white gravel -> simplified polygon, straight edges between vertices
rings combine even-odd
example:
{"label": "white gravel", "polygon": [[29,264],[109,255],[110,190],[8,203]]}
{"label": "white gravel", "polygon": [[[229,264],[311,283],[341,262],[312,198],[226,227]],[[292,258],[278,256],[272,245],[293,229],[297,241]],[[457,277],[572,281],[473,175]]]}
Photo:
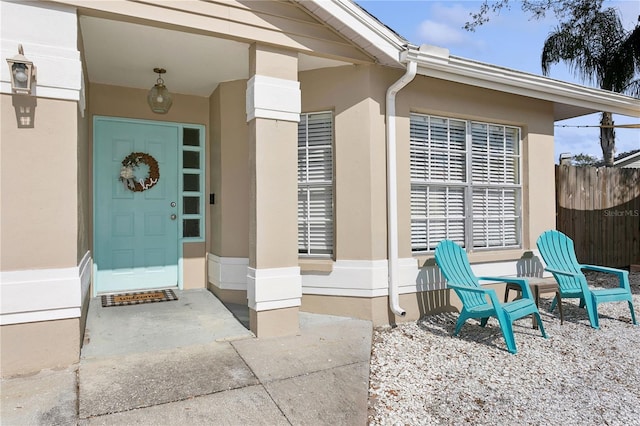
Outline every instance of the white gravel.
{"label": "white gravel", "polygon": [[[379,328],[374,331],[370,374],[369,425],[544,425],[640,425],[640,326],[631,326],[630,312],[626,302],[604,303],[599,305],[600,330],[590,328],[585,309],[578,308],[577,299],[563,300],[565,323],[561,326],[558,312],[547,313],[551,299],[542,299],[540,311],[549,340],[542,338],[539,331],[533,329],[530,316],[515,322],[514,333],[518,352],[515,356],[508,353],[497,321],[491,317],[486,328],[481,328],[476,320],[467,320],[458,337],[451,336],[458,316],[457,312],[426,317],[417,322],[401,324],[395,328]],[[629,274],[636,317],[640,322],[640,273]],[[606,274],[590,273],[588,277],[590,285],[601,288],[615,285]]]}

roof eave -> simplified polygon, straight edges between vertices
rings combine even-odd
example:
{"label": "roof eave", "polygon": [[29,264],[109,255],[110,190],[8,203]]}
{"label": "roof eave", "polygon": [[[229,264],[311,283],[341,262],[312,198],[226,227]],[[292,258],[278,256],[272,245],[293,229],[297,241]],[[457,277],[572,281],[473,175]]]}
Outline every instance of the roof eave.
{"label": "roof eave", "polygon": [[636,158],[640,159],[640,151],[639,151],[635,153],[614,161],[613,165],[617,165],[629,163],[636,161]]}
{"label": "roof eave", "polygon": [[554,102],[554,117],[556,121],[596,112],[604,111],[629,116],[640,117],[640,100],[616,93],[561,81],[537,75],[500,67],[445,54],[446,50],[434,51],[433,47],[423,48],[412,54],[414,60],[418,61],[418,74],[524,96]]}
{"label": "roof eave", "polygon": [[552,102],[554,106],[554,120],[557,121],[603,111],[640,118],[640,100],[616,93],[561,81],[529,73],[514,70],[450,55],[448,49],[424,45],[419,48],[397,34],[350,0],[293,0],[372,56],[378,64],[393,67],[405,67],[407,61],[417,61],[419,74],[441,79]]}
{"label": "roof eave", "polygon": [[386,27],[379,21],[353,2],[344,0],[293,0],[306,9],[316,17],[362,49],[370,54],[378,64],[398,68],[403,66],[399,59],[399,53],[407,47],[408,41]]}

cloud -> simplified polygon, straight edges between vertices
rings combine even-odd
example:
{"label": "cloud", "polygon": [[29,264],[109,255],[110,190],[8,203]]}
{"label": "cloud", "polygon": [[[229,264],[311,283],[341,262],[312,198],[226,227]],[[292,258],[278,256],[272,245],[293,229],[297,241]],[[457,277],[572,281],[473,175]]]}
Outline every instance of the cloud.
{"label": "cloud", "polygon": [[425,20],[420,24],[419,31],[420,38],[428,43],[444,47],[452,45],[458,45],[463,44],[465,38],[461,31],[446,23],[429,20]]}
{"label": "cloud", "polygon": [[598,129],[592,128],[556,128],[554,137],[555,147],[555,153],[556,161],[561,153],[567,152],[572,155],[585,154],[593,156],[597,158],[602,158],[602,151],[599,142],[599,133]]}
{"label": "cloud", "polygon": [[458,24],[461,26],[470,19],[470,13],[475,10],[463,7],[460,3],[456,3],[452,5],[445,5],[441,3],[434,3],[431,9],[433,15],[435,19],[441,20],[445,20],[449,22]]}
{"label": "cloud", "polygon": [[426,43],[448,48],[460,46],[478,48],[482,48],[484,43],[471,36],[473,35],[462,28],[469,19],[469,15],[472,10],[464,7],[458,3],[448,5],[440,3],[430,3],[428,13],[429,18],[422,21],[418,26],[417,33],[420,43]]}

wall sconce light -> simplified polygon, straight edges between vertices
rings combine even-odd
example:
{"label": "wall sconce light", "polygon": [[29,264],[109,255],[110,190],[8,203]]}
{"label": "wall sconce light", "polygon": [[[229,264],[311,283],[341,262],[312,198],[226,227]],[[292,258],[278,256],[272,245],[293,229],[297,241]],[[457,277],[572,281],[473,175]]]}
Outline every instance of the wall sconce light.
{"label": "wall sconce light", "polygon": [[11,85],[13,93],[20,94],[24,94],[28,95],[32,94],[32,82],[35,82],[36,76],[36,68],[31,61],[26,58],[23,53],[23,46],[19,43],[18,50],[18,54],[12,58],[6,58],[10,69]]}
{"label": "wall sconce light", "polygon": [[164,84],[164,81],[161,76],[167,71],[162,68],[154,68],[154,72],[158,74],[158,78],[155,85],[150,90],[147,97],[148,104],[154,113],[163,114],[168,112],[172,104],[172,96]]}

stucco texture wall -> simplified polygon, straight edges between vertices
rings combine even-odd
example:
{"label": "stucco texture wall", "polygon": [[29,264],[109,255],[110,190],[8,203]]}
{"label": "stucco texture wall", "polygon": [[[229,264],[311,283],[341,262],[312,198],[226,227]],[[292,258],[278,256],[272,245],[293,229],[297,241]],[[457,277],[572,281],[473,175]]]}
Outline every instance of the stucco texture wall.
{"label": "stucco texture wall", "polygon": [[[90,102],[89,94],[89,90],[85,90],[82,94],[84,97],[84,107],[80,103],[77,113],[78,130],[77,131],[77,159],[78,169],[77,173],[78,181],[78,236],[77,240],[78,264],[86,253],[91,250],[93,220],[92,222],[91,195],[92,184],[91,175],[91,169],[92,161],[91,156],[90,115],[88,110],[88,106]],[[78,39],[78,51],[81,52],[82,64],[82,70],[84,81],[88,81],[88,74],[86,69],[86,65],[82,35],[81,31],[78,29],[77,35]]]}
{"label": "stucco texture wall", "polygon": [[137,89],[91,83],[90,88],[91,99],[90,110],[91,115],[111,116],[118,117],[197,124],[208,126],[209,118],[209,106],[207,97],[174,94],[174,100],[171,109],[165,114],[160,115],[152,112],[147,103],[147,90]]}
{"label": "stucco texture wall", "polygon": [[375,74],[378,67],[365,65],[357,65],[301,72],[299,76],[302,93],[302,112],[309,112],[329,110],[334,112],[334,139],[335,235],[335,258],[353,260],[378,260],[387,258],[386,237],[386,157],[384,115],[384,100],[385,90]]}
{"label": "stucco texture wall", "polygon": [[3,271],[18,270],[76,267],[78,258],[77,247],[78,223],[77,200],[77,102],[39,98],[28,98],[37,102],[34,109],[32,127],[19,127],[16,111],[23,96],[0,95],[2,127],[0,133],[1,145],[0,174],[1,178],[0,213],[1,243],[0,264]]}
{"label": "stucco texture wall", "polygon": [[249,129],[246,121],[245,104],[246,80],[221,83],[210,98],[211,124],[211,152],[210,156],[211,168],[210,178],[211,190],[215,197],[215,204],[210,207],[211,211],[210,252],[221,257],[249,257],[249,198],[250,194],[249,171]]}
{"label": "stucco texture wall", "polygon": [[0,337],[0,370],[3,378],[35,372],[41,369],[48,368],[57,369],[66,367],[78,361],[80,353],[80,327],[78,318],[7,325],[2,325]]}
{"label": "stucco texture wall", "polygon": [[90,127],[89,118],[85,110],[84,118],[78,111],[78,126],[77,163],[78,167],[77,174],[78,189],[77,198],[78,202],[77,211],[78,219],[77,250],[77,261],[80,262],[85,253],[91,249],[92,222],[91,213],[91,195],[92,181],[90,177],[90,171],[92,162],[90,154],[90,143],[91,139],[89,131]]}

